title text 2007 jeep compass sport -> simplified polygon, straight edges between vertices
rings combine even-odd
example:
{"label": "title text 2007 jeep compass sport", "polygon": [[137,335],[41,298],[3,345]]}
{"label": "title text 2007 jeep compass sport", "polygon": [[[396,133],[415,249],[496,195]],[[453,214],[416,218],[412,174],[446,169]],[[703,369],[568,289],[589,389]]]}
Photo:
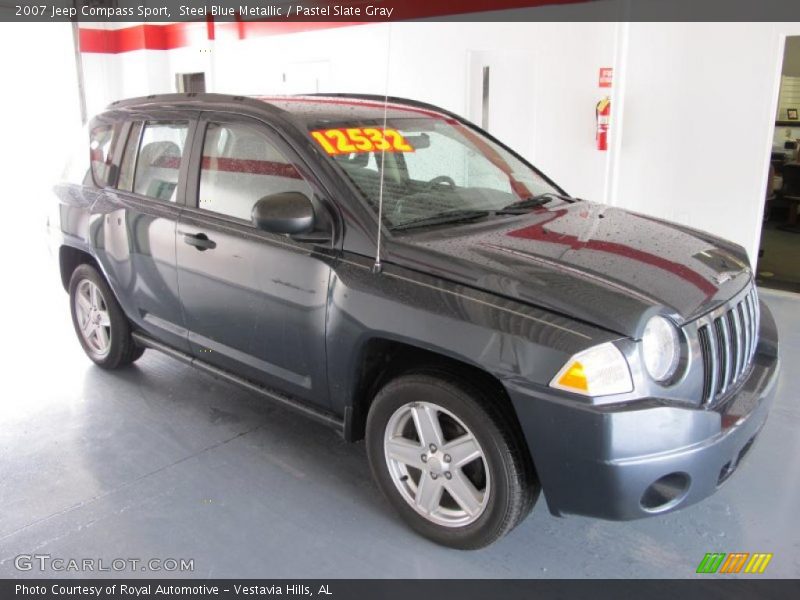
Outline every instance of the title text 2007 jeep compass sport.
{"label": "title text 2007 jeep compass sport", "polygon": [[78,339],[91,360],[108,369],[126,366],[151,347],[255,391],[340,430],[348,441],[364,438],[376,483],[410,527],[440,543],[463,548],[483,547],[510,530],[529,513],[542,488],[550,511],[629,520],[681,508],[710,495],[735,470],[766,420],[778,368],[776,325],[759,300],[743,249],[708,234],[574,198],[493,137],[448,111],[412,101],[350,95],[249,98],[204,94],[155,96],[115,103],[90,123],[87,137],[56,190],[59,202],[50,222]]}

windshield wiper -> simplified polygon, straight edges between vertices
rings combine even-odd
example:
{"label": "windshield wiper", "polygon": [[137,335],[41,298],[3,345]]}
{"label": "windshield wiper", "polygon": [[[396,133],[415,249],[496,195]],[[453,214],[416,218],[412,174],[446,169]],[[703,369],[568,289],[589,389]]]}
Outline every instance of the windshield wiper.
{"label": "windshield wiper", "polygon": [[469,221],[490,215],[494,211],[486,210],[477,210],[457,209],[437,214],[416,219],[390,227],[390,231],[395,231],[428,226]]}
{"label": "windshield wiper", "polygon": [[534,208],[541,206],[550,202],[554,199],[558,199],[570,202],[574,202],[578,200],[572,197],[549,192],[540,194],[516,201],[496,211],[501,214],[505,211],[511,211],[519,209],[527,209]]}
{"label": "windshield wiper", "polygon": [[523,211],[549,203],[554,199],[558,199],[569,202],[575,202],[580,199],[554,193],[543,193],[517,201],[497,210],[457,209],[413,220],[390,227],[390,231],[395,231],[428,226],[469,221],[490,215],[521,214],[517,211]]}

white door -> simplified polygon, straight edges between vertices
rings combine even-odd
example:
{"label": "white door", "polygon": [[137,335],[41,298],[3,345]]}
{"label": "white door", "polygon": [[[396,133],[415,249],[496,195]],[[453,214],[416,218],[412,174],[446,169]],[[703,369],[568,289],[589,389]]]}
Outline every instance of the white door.
{"label": "white door", "polygon": [[534,106],[536,95],[532,58],[521,53],[489,51],[469,51],[468,56],[468,91],[467,106],[469,120],[485,128],[493,135],[506,144],[527,157],[532,157],[534,150],[534,141],[535,115]]}

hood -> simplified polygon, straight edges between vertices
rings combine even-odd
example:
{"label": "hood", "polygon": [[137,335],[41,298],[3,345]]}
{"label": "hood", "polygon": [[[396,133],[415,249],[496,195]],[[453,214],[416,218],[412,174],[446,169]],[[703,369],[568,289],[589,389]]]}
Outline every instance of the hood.
{"label": "hood", "polygon": [[746,254],[741,247],[702,232],[624,210],[583,201],[539,208],[522,216],[500,216],[478,223],[405,234],[394,238],[386,248],[392,262],[569,316],[638,339],[645,321],[653,314],[663,314],[681,324],[712,309],[744,287],[751,277]]}

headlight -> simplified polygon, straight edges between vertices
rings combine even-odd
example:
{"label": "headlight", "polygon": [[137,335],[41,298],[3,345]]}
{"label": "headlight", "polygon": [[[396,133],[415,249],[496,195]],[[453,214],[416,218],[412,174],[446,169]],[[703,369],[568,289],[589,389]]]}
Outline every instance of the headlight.
{"label": "headlight", "polygon": [[573,355],[551,381],[550,386],[556,388],[588,396],[600,396],[631,392],[633,385],[628,363],[620,351],[614,344],[607,342]]}
{"label": "headlight", "polygon": [[653,379],[659,382],[667,381],[675,372],[680,360],[680,344],[677,330],[671,322],[660,316],[650,318],[645,328],[642,340],[643,357],[646,370]]}

